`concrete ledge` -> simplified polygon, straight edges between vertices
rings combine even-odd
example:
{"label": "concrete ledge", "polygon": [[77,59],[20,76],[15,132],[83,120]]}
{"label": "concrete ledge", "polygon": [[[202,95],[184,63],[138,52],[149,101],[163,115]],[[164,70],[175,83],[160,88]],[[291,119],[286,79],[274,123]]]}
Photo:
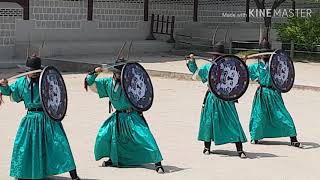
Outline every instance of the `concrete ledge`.
{"label": "concrete ledge", "polygon": [[6,69],[17,68],[17,65],[20,65],[25,63],[25,61],[21,59],[22,60],[17,60],[9,59],[11,60],[6,59],[2,60],[0,58],[0,69]]}

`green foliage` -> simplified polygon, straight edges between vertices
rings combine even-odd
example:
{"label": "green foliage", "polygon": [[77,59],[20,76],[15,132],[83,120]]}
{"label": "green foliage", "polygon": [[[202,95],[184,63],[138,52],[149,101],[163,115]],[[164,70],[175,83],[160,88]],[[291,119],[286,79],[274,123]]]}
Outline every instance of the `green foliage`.
{"label": "green foliage", "polygon": [[289,42],[292,40],[294,41],[296,45],[296,49],[303,50],[313,51],[316,50],[316,46],[320,44],[320,14],[312,14],[312,17],[307,18],[295,17],[288,18],[288,22],[283,24],[275,24],[275,28],[276,28],[280,37],[280,40],[284,42]]}

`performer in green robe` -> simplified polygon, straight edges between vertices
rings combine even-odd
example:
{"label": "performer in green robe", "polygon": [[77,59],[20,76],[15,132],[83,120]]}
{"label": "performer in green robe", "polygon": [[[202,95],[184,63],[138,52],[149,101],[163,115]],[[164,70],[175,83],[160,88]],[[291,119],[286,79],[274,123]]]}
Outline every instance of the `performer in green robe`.
{"label": "performer in green robe", "polygon": [[109,108],[113,106],[116,110],[102,125],[97,135],[94,150],[95,158],[97,161],[105,157],[109,157],[109,160],[103,162],[103,166],[127,166],[140,165],[150,163],[155,163],[155,170],[159,173],[165,173],[162,164],[161,166],[162,156],[156,142],[142,113],[135,110],[127,98],[123,89],[122,88],[120,80],[121,75],[121,71],[124,65],[119,65],[112,69],[114,74],[113,77],[101,78],[97,78],[97,76],[102,70],[100,67],[96,68],[94,72],[90,73],[86,78],[85,83],[95,90],[101,98],[109,97]]}
{"label": "performer in green robe", "polygon": [[[297,139],[297,135],[295,126],[292,118],[285,106],[280,92],[273,88],[271,79],[269,71],[269,60],[270,56],[268,55],[259,60],[254,64],[249,65],[249,72],[251,80],[257,80],[260,86],[258,88],[255,95],[253,102],[251,115],[249,128],[251,137],[251,142],[258,144],[260,139],[267,138],[290,137],[292,146],[299,147],[301,146]],[[270,45],[268,41],[264,40],[261,44],[261,52],[265,52],[272,51]]]}
{"label": "performer in green robe", "polygon": [[[73,180],[80,180],[76,172],[76,168],[71,150],[64,130],[62,124],[51,119],[43,112],[39,94],[39,73],[35,73],[20,78],[14,83],[9,86],[7,80],[3,79],[0,82],[0,92],[6,96],[10,96],[13,101],[17,103],[23,101],[27,112],[26,116],[22,119],[16,135],[12,156],[11,165],[10,176],[19,179],[42,179],[46,177],[63,173],[69,172]],[[26,66],[27,70],[35,70],[41,68],[41,59],[35,56],[27,59]]]}
{"label": "performer in green robe", "polygon": [[[246,155],[243,150],[242,143],[247,141],[245,134],[240,123],[237,111],[234,102],[225,101],[217,97],[208,89],[206,94],[204,100],[201,112],[199,133],[198,138],[199,141],[204,141],[204,146],[203,154],[210,154],[211,141],[214,141],[215,145],[220,145],[228,143],[235,143],[238,154],[240,158],[246,158]],[[209,71],[212,64],[210,63],[205,64],[199,68],[198,68],[194,58],[194,54],[190,54],[191,61],[190,59],[187,63],[187,66],[194,75],[194,77],[199,77],[203,83],[207,83]],[[224,47],[222,43],[217,43],[214,48],[213,56],[213,60],[223,55],[224,51]]]}

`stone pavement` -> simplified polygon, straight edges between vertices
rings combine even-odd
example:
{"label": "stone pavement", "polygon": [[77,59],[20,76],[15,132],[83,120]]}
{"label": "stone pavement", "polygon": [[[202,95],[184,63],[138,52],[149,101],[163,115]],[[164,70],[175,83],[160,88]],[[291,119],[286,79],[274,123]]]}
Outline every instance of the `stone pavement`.
{"label": "stone pavement", "polygon": [[[294,118],[299,140],[305,145],[304,150],[288,146],[289,138],[265,139],[265,144],[260,145],[244,144],[244,149],[247,153],[249,159],[241,159],[236,156],[235,145],[230,144],[212,147],[214,154],[208,156],[202,155],[203,143],[197,140],[201,103],[206,90],[205,86],[198,81],[189,81],[152,77],[155,92],[156,96],[152,108],[144,114],[164,158],[163,164],[168,173],[163,175],[156,174],[151,164],[139,167],[125,168],[101,168],[102,161],[95,162],[93,152],[96,135],[100,126],[108,116],[108,99],[99,99],[97,95],[91,92],[85,92],[83,88],[83,79],[86,74],[66,74],[64,76],[68,90],[69,105],[66,118],[62,122],[70,143],[80,176],[85,180],[126,180],[130,179],[147,180],[179,180],[191,180],[200,179],[227,180],[231,179],[246,180],[318,180],[320,176],[319,166],[320,150],[320,123],[319,119],[320,95],[318,91],[301,90],[295,89],[283,95],[284,100],[290,113]],[[1,134],[0,141],[0,180],[10,180],[9,174],[11,155],[17,128],[25,112],[23,103],[11,103],[9,98],[5,98],[5,103],[0,108],[0,130]],[[248,90],[240,100],[239,104],[236,104],[241,123],[248,139],[251,139],[248,130],[252,101],[257,85],[250,85]],[[48,179],[55,180],[69,180],[69,174],[65,173]]]}

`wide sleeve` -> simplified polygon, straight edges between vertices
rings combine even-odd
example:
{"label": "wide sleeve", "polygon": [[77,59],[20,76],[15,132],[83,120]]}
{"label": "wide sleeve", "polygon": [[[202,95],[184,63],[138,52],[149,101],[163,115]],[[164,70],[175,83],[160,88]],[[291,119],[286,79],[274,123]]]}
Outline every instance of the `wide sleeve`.
{"label": "wide sleeve", "polygon": [[22,97],[23,81],[25,80],[20,79],[19,78],[16,82],[8,86],[0,86],[0,91],[3,95],[8,96],[10,96],[12,101],[16,102],[20,102],[24,99]]}
{"label": "wide sleeve", "polygon": [[202,65],[198,70],[198,78],[199,76],[201,80],[204,84],[205,83],[208,81],[208,76],[210,68],[212,64],[210,63],[209,63]]}
{"label": "wide sleeve", "polygon": [[89,86],[95,88],[100,98],[109,97],[108,91],[107,90],[110,84],[111,82],[112,84],[112,79],[111,77],[105,78],[96,78],[98,77],[94,74],[90,75],[90,73],[86,78],[86,80]]}
{"label": "wide sleeve", "polygon": [[211,64],[209,63],[202,65],[199,69],[198,67],[195,61],[196,60],[189,60],[187,64],[187,66],[190,72],[193,73],[193,79],[196,80],[200,80],[204,83],[207,82],[209,70],[210,70]]}
{"label": "wide sleeve", "polygon": [[248,66],[249,76],[251,80],[255,80],[257,79],[259,75],[258,68],[259,64],[258,63],[254,63],[252,64],[251,64]]}
{"label": "wide sleeve", "polygon": [[189,70],[193,75],[198,69],[197,65],[194,59],[192,60],[190,60],[187,62],[187,66]]}

